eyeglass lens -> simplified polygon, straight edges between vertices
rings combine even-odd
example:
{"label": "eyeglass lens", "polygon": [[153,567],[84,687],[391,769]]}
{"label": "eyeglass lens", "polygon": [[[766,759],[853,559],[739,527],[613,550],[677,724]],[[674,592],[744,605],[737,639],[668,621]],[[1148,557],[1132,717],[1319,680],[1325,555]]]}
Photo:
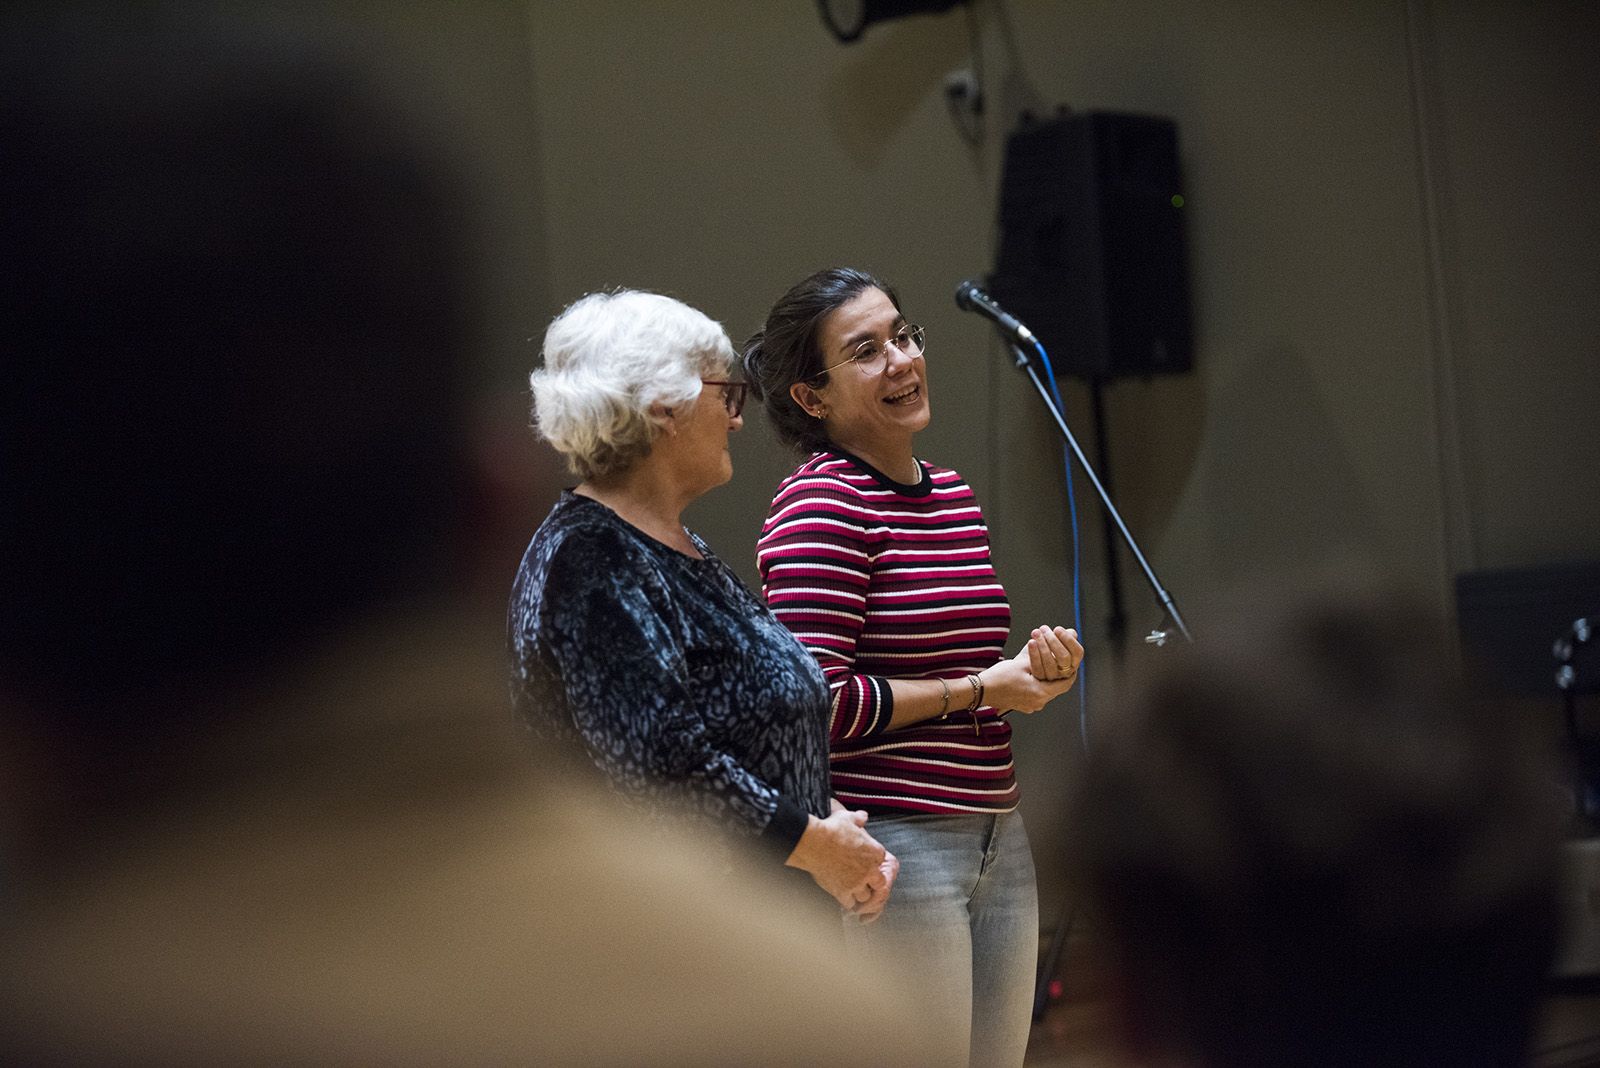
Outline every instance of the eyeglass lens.
{"label": "eyeglass lens", "polygon": [[701,379],[704,385],[719,387],[722,391],[722,397],[724,405],[730,417],[736,417],[740,415],[748,394],[749,384],[743,381],[711,380]]}
{"label": "eyeglass lens", "polygon": [[906,356],[914,359],[922,355],[925,337],[923,327],[908,324],[885,342],[870,340],[862,343],[852,357],[853,361],[869,374],[882,372],[886,366],[890,344]]}

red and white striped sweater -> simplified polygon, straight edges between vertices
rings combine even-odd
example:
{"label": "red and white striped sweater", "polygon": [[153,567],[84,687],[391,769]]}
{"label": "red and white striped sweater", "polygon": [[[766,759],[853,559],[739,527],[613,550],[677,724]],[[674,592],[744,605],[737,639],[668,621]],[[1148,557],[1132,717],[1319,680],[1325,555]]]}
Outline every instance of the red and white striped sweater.
{"label": "red and white striped sweater", "polygon": [[834,794],[847,805],[875,812],[959,813],[1009,811],[1018,803],[1008,724],[989,706],[889,730],[893,698],[887,679],[950,679],[951,708],[964,709],[972,693],[963,678],[999,660],[1010,630],[1010,603],[992,568],[987,530],[972,490],[956,471],[922,463],[923,480],[914,486],[898,483],[846,453],[830,451],[815,454],[780,484],[756,549],[763,593],[772,611],[815,655],[831,687],[830,761]]}

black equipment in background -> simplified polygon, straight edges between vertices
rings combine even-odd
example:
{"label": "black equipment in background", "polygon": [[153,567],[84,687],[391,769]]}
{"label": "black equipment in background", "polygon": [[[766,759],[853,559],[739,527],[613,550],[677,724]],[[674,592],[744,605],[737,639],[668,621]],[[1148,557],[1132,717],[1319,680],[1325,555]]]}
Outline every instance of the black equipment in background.
{"label": "black equipment in background", "polygon": [[1600,608],[1600,560],[1460,573],[1455,581],[1458,632],[1470,667],[1512,696],[1546,697],[1552,692],[1552,643],[1568,632],[1574,621]]}
{"label": "black equipment in background", "polygon": [[1456,577],[1457,623],[1468,671],[1511,698],[1537,705],[1559,701],[1561,730],[1568,756],[1575,835],[1600,835],[1600,654],[1600,644],[1591,644],[1592,631],[1600,622],[1600,561],[1462,573]]}
{"label": "black equipment in background", "polygon": [[1593,640],[1600,621],[1600,560],[1466,573],[1456,578],[1457,619],[1467,670],[1512,701],[1507,714],[1547,714],[1563,746],[1566,766],[1560,793],[1570,804],[1559,891],[1562,911],[1563,940],[1552,974],[1556,982],[1578,984],[1574,989],[1591,990],[1600,978],[1600,643]]}
{"label": "black equipment in background", "polygon": [[1175,123],[1165,118],[1089,111],[1023,124],[1007,141],[1001,187],[999,247],[988,290],[1018,318],[1028,323],[1049,352],[1056,374],[1094,380],[1185,372],[1192,368],[1193,350],[1182,188]]}

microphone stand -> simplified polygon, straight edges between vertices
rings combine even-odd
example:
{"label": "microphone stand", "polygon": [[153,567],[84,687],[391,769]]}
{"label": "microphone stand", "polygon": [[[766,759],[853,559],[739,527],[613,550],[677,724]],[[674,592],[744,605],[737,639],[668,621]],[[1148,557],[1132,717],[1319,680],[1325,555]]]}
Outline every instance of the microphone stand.
{"label": "microphone stand", "polygon": [[[1033,357],[1006,332],[1005,337],[1015,359],[1016,366],[1026,372],[1057,427],[1095,489],[1107,514],[1117,527],[1164,611],[1163,625],[1146,636],[1145,642],[1159,647],[1165,645],[1174,629],[1187,643],[1194,641],[1171,594],[1164,588],[1118,512],[1107,491],[1067,425],[1062,414],[1041,379]],[[1060,909],[1049,947],[1038,971],[1033,1007],[1033,1019],[1036,1023],[1042,1020],[1051,995],[1051,986],[1074,916],[1074,910],[1067,904]]]}
{"label": "microphone stand", "polygon": [[1163,586],[1120,515],[1103,485],[1056,406],[1049,392],[1041,380],[1033,358],[1008,335],[1007,340],[1019,369],[1025,370],[1063,437],[1096,491],[1103,505],[1144,574],[1164,612],[1163,625],[1146,636],[1145,642],[1163,647],[1174,630],[1188,643],[1194,640],[1183,620],[1173,597]]}

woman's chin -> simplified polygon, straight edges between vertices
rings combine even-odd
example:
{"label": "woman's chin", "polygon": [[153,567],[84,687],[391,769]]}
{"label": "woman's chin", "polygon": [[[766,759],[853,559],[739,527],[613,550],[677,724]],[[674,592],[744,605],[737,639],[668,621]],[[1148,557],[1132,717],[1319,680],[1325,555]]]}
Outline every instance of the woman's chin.
{"label": "woman's chin", "polygon": [[902,420],[913,432],[925,429],[931,421],[931,409],[924,393],[916,405],[909,408],[903,413]]}

